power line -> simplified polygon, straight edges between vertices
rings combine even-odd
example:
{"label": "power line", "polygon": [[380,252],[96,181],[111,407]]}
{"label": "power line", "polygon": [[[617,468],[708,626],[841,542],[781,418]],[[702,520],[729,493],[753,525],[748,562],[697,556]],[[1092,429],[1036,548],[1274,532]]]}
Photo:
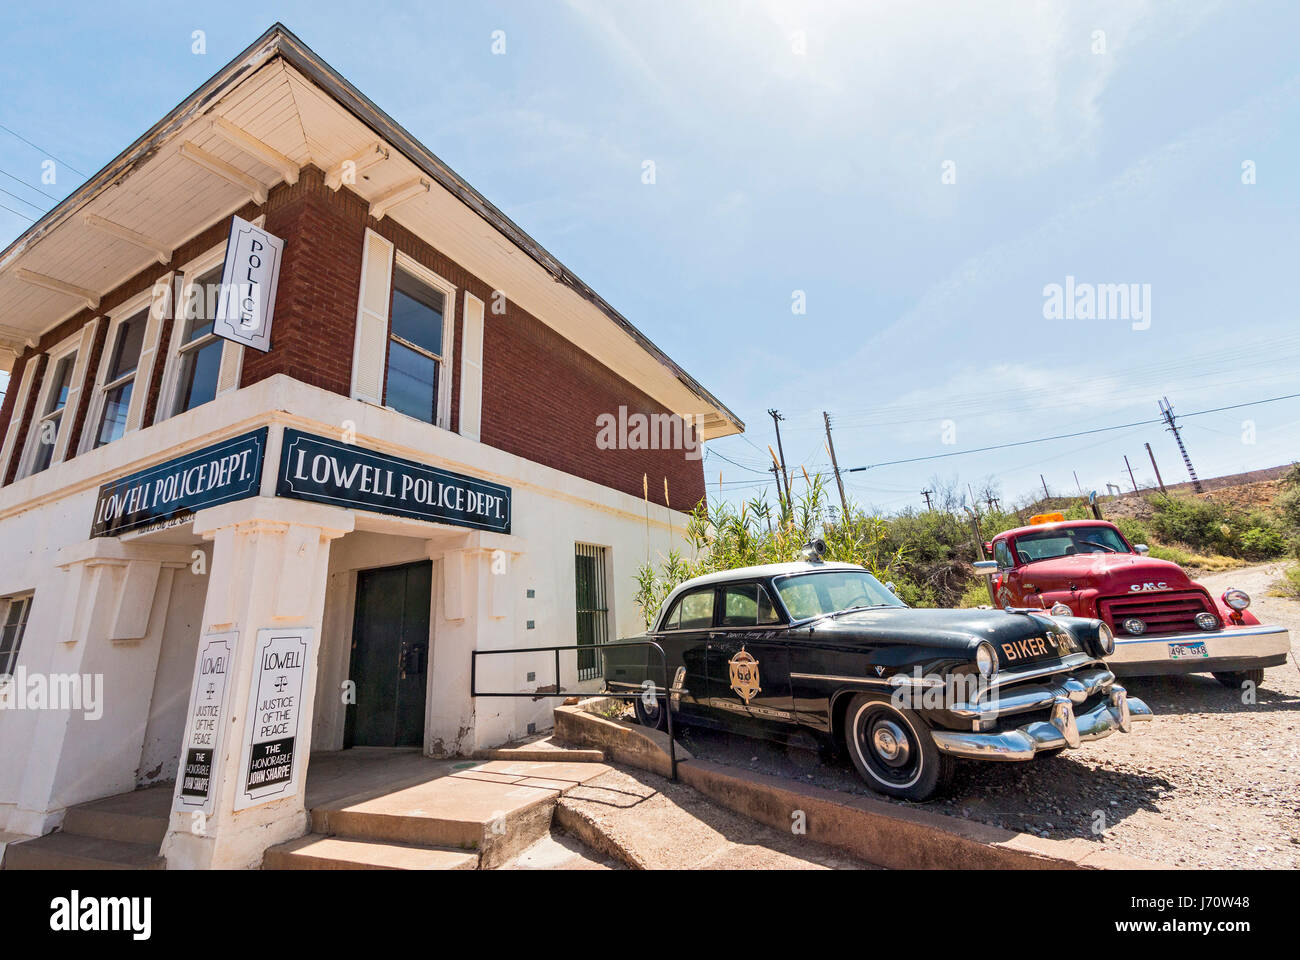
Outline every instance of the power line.
{"label": "power line", "polygon": [[84,179],[86,179],[88,175],[78,169],[71,164],[65,161],[46,150],[4,125],[0,123],[0,129],[10,134],[50,158],[61,164]]}
{"label": "power line", "polygon": [[3,204],[0,204],[0,208],[25,219],[31,222],[36,222],[35,218],[28,216],[28,215],[15,210]]}
{"label": "power line", "polygon": [[[878,467],[920,462],[1009,448],[1126,429],[1164,422],[1164,418],[1160,417],[1124,424],[1046,437],[994,445],[967,450],[878,463],[852,468],[845,472],[859,472]],[[1287,395],[1208,409],[1182,415],[1184,419],[1188,417],[1197,416],[1300,397],[1300,392]]]}
{"label": "power line", "polygon": [[3,188],[0,188],[0,193],[3,193],[12,198],[28,205],[41,212],[44,212],[44,208],[37,204],[22,197],[21,196]]}
{"label": "power line", "polygon": [[58,202],[59,198],[24,180],[0,168],[0,174],[47,197]]}

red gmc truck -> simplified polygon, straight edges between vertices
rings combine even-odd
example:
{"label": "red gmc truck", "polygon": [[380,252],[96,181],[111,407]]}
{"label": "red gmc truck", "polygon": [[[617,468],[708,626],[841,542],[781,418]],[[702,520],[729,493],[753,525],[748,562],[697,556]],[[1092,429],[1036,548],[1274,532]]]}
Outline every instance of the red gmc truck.
{"label": "red gmc truck", "polygon": [[995,602],[1002,607],[1044,609],[1053,614],[1102,619],[1115,634],[1115,653],[1105,659],[1114,673],[1124,676],[1211,672],[1223,685],[1237,688],[1246,680],[1262,683],[1264,668],[1285,663],[1290,649],[1289,633],[1284,627],[1263,625],[1248,610],[1251,598],[1242,590],[1230,589],[1217,598],[1189,578],[1179,565],[1150,557],[1145,544],[1130,544],[1114,524],[1100,520],[1065,521],[1060,513],[1031,517],[1031,525],[1003,532],[987,544],[997,568],[991,582]]}

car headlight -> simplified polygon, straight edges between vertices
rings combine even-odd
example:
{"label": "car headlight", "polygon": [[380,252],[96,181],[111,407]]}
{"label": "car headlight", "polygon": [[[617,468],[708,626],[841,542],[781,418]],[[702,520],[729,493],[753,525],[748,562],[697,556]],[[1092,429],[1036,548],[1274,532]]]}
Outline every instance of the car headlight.
{"label": "car headlight", "polygon": [[1115,647],[1115,642],[1114,633],[1106,623],[1098,620],[1097,637],[1098,648],[1101,652],[1103,656],[1108,656],[1114,653]]}
{"label": "car headlight", "polygon": [[1228,589],[1222,596],[1223,603],[1230,608],[1238,612],[1243,611],[1250,606],[1251,600],[1248,594],[1239,589]]}
{"label": "car headlight", "polygon": [[1220,620],[1215,614],[1208,612],[1201,612],[1196,615],[1195,620],[1196,624],[1200,629],[1208,631],[1215,630],[1220,627]]}
{"label": "car headlight", "polygon": [[996,652],[991,644],[982,640],[976,648],[976,665],[981,677],[988,679],[993,677],[998,669],[998,663]]}
{"label": "car headlight", "polygon": [[1061,602],[1056,602],[1049,611],[1052,616],[1073,616],[1073,610],[1066,604]]}

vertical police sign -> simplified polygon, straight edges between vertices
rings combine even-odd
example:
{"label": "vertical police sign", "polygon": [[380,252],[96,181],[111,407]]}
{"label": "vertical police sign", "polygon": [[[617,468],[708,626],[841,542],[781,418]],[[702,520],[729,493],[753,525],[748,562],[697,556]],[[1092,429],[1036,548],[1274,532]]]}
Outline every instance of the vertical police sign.
{"label": "vertical police sign", "polygon": [[177,794],[174,806],[176,810],[202,811],[206,815],[212,815],[214,798],[212,778],[215,766],[220,762],[222,733],[226,724],[227,678],[231,670],[238,634],[232,632],[205,636],[200,641],[191,699],[192,711],[187,730]]}
{"label": "vertical police sign", "polygon": [[220,337],[266,352],[270,349],[271,328],[284,241],[235,215],[227,246],[217,311],[213,332]]}
{"label": "vertical police sign", "polygon": [[268,629],[258,630],[253,668],[246,711],[247,716],[234,809],[241,810],[261,803],[298,794],[302,768],[298,737],[304,692],[308,687],[308,655],[312,646],[313,632],[310,628]]}

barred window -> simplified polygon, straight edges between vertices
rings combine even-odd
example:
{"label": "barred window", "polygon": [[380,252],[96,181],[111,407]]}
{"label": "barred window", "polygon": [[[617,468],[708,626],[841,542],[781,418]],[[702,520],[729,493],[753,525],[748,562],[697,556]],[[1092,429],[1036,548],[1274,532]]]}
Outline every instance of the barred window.
{"label": "barred window", "polygon": [[576,611],[576,643],[581,646],[592,646],[592,651],[578,650],[578,677],[580,681],[597,678],[603,675],[599,647],[607,643],[609,630],[609,613],[606,596],[606,551],[605,547],[577,544],[575,554]]}

